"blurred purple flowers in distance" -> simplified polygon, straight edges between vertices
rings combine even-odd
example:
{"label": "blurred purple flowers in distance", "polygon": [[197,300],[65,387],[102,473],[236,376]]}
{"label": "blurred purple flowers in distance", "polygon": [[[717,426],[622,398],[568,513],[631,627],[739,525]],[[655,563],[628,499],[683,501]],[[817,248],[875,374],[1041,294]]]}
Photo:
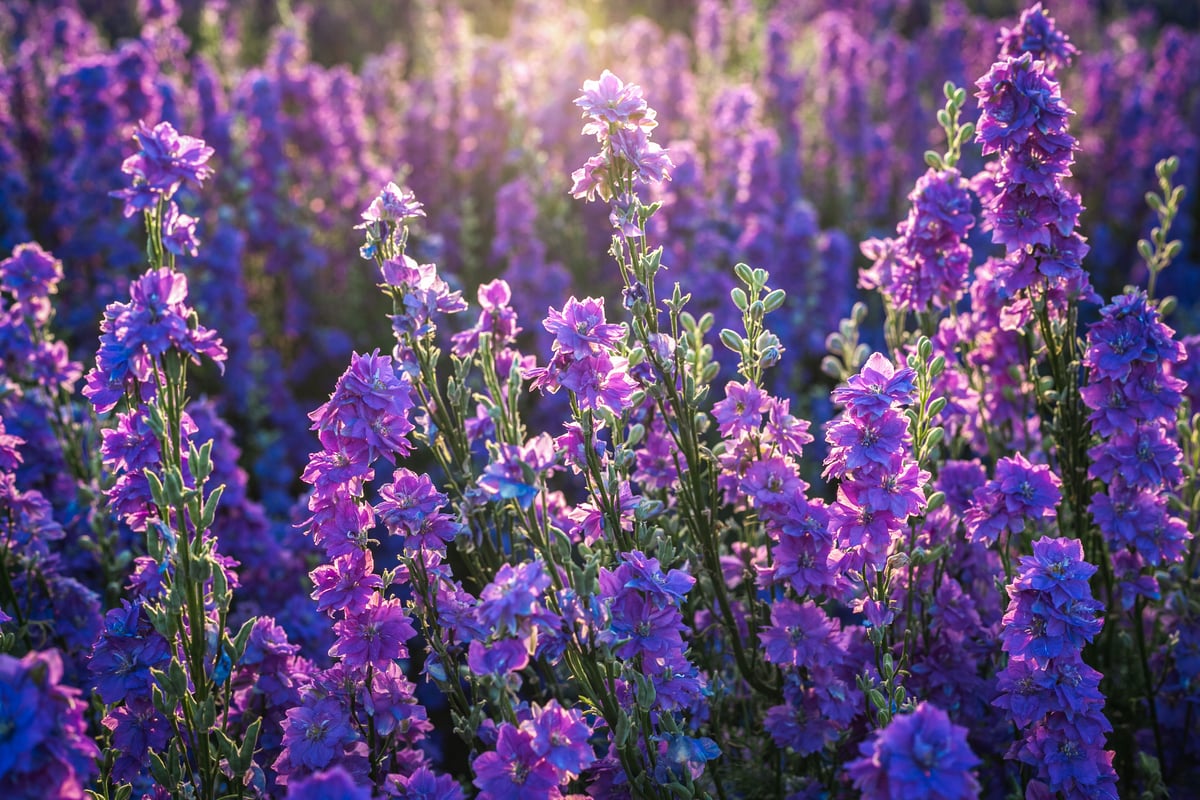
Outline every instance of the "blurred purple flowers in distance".
{"label": "blurred purple flowers in distance", "polygon": [[[988,797],[1019,787],[1029,799],[1180,795],[1200,776],[1195,556],[1198,342],[1186,336],[1192,307],[1196,126],[1200,35],[1155,12],[1034,5],[1008,21],[953,7],[924,20],[871,1],[839,7],[704,0],[679,19],[645,18],[592,31],[584,16],[544,0],[521,0],[501,28],[450,3],[409,9],[405,29],[425,32],[339,66],[327,40],[360,41],[314,5],[269,28],[241,7],[143,0],[128,21],[73,0],[46,7],[20,0],[0,10],[0,28],[13,40],[0,71],[0,785],[3,797],[434,798]],[[562,63],[598,78],[563,83]],[[852,305],[857,284],[881,302]]]}

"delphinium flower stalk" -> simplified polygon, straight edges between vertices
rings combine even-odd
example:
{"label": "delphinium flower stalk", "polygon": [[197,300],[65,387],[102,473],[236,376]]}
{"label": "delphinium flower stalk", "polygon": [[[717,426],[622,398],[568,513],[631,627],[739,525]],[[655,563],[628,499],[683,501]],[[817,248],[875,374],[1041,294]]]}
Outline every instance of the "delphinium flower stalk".
{"label": "delphinium flower stalk", "polygon": [[1184,192],[1171,186],[1172,163],[1161,162],[1157,171],[1163,195],[1147,194],[1161,222],[1153,232],[1153,243],[1144,239],[1140,247],[1150,275],[1149,292],[1131,288],[1100,309],[1101,318],[1089,328],[1083,360],[1088,380],[1081,393],[1097,443],[1089,450],[1089,475],[1100,487],[1092,496],[1089,510],[1102,537],[1093,544],[1095,558],[1111,559],[1111,579],[1106,586],[1108,606],[1127,610],[1136,648],[1141,694],[1149,714],[1157,759],[1165,757],[1156,684],[1150,665],[1150,647],[1158,633],[1157,614],[1145,614],[1149,605],[1161,597],[1161,588],[1153,573],[1184,562],[1192,535],[1187,520],[1177,516],[1172,501],[1184,486],[1183,455],[1178,439],[1177,417],[1187,385],[1174,373],[1187,358],[1187,350],[1161,318],[1174,302],[1151,300],[1156,277],[1180,251],[1180,243],[1166,240]]}
{"label": "delphinium flower stalk", "polygon": [[1051,794],[1060,792],[1069,800],[1089,798],[1117,798],[1116,775],[1112,767],[1113,752],[1103,750],[1103,738],[1112,728],[1103,712],[1104,698],[1099,689],[1100,674],[1083,662],[1081,651],[1100,631],[1104,621],[1096,616],[1104,607],[1094,600],[1088,581],[1097,568],[1085,561],[1079,540],[1042,538],[1034,542],[1032,555],[1022,557],[1008,591],[1010,599],[1001,636],[1008,662],[997,676],[1000,695],[994,703],[1004,710],[1021,735],[1006,756],[1031,767],[1024,782]]}
{"label": "delphinium flower stalk", "polygon": [[[922,514],[928,505],[924,488],[930,476],[915,460],[910,418],[902,409],[917,400],[917,372],[910,367],[898,368],[879,352],[869,358],[860,373],[833,392],[833,400],[845,409],[827,428],[826,441],[831,446],[825,461],[825,477],[838,480],[837,500],[829,506],[830,526],[839,556],[839,570],[856,584],[857,604],[866,617],[869,637],[876,651],[877,669],[888,693],[871,692],[876,724],[882,728],[899,709],[900,692],[891,632],[897,613],[890,588],[901,566],[908,566],[910,556],[893,557],[905,550],[910,517]],[[922,356],[931,355],[927,339]]]}
{"label": "delphinium flower stalk", "polygon": [[945,155],[929,150],[925,156],[929,169],[917,182],[908,199],[912,204],[908,217],[898,225],[896,238],[868,240],[862,244],[863,253],[873,260],[873,266],[860,275],[860,286],[867,289],[878,289],[885,299],[889,340],[894,349],[902,344],[908,313],[916,316],[925,334],[931,336],[935,333],[936,314],[956,305],[964,294],[972,252],[965,239],[976,222],[971,210],[973,195],[957,167],[962,147],[974,133],[973,123],[960,124],[959,117],[966,100],[966,91],[947,83],[944,88],[948,104],[938,112],[938,119],[947,136],[948,146]]}
{"label": "delphinium flower stalk", "polygon": [[[139,150],[122,165],[132,184],[114,194],[125,201],[125,215],[144,214],[150,270],[131,284],[129,303],[111,303],[105,311],[97,365],[88,375],[84,392],[100,415],[119,409],[115,427],[104,431],[103,463],[116,478],[108,494],[111,507],[130,527],[145,532],[147,549],[161,589],[111,613],[91,664],[108,707],[107,722],[120,733],[124,725],[168,725],[148,740],[156,750],[147,767],[155,780],[172,792],[188,792],[206,800],[229,794],[242,797],[260,723],[255,720],[243,731],[226,730],[220,712],[228,703],[228,681],[233,665],[241,658],[250,624],[234,637],[225,630],[236,578],[218,552],[210,530],[223,488],[207,486],[212,469],[211,444],[197,449],[189,438],[196,430],[186,410],[188,365],[204,358],[221,365],[227,355],[216,332],[203,327],[187,303],[187,278],[176,269],[176,257],[195,250],[194,220],[180,211],[174,196],[184,182],[200,184],[213,173],[207,163],[213,152],[201,140],[178,134],[168,122],[136,129]],[[105,794],[139,772],[125,773],[118,769],[123,750],[133,745],[115,734],[103,764],[102,786]],[[112,683],[111,676],[122,674],[127,657],[111,658],[135,642],[141,644],[142,672],[132,684]],[[166,643],[166,652],[149,644],[161,640]],[[163,715],[153,724],[146,717]]]}
{"label": "delphinium flower stalk", "polygon": [[[991,231],[993,242],[1004,246],[1007,254],[996,275],[1005,297],[1006,326],[1019,330],[1032,323],[1041,341],[1049,385],[1035,374],[1039,409],[1057,441],[1056,456],[1061,465],[1067,502],[1062,506],[1062,519],[1070,519],[1077,539],[1088,539],[1086,444],[1089,434],[1080,396],[1076,327],[1077,303],[1091,300],[1094,294],[1081,262],[1088,250],[1083,237],[1075,230],[1082,207],[1078,196],[1065,186],[1078,144],[1068,130],[1070,111],[1045,61],[1036,60],[1030,51],[1017,56],[1002,56],[977,83],[981,114],[975,137],[985,155],[998,155],[994,168],[975,179],[983,202],[985,227]],[[1053,30],[1048,16],[1039,23]]]}

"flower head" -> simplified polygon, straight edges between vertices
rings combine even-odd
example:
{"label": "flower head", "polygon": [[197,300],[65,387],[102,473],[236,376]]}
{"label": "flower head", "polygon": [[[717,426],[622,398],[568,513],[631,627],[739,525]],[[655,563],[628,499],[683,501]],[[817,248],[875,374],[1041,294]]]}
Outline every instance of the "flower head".
{"label": "flower head", "polygon": [[874,732],[860,747],[861,758],[847,764],[847,772],[865,800],[896,800],[919,797],[931,800],[965,800],[979,796],[980,786],[972,771],[980,762],[967,744],[967,729],[952,723],[945,711],[922,701],[912,713],[897,716],[882,730]]}

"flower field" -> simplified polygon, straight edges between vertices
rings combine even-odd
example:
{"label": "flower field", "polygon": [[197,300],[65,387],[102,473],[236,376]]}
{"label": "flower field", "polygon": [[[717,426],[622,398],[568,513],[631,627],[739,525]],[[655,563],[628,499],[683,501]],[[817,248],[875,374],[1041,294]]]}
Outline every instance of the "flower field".
{"label": "flower field", "polygon": [[1200,797],[1200,210],[1200,12],[1168,3],[847,0],[444,3],[10,0],[0,13],[0,799],[529,800],[571,798],[1145,799]]}

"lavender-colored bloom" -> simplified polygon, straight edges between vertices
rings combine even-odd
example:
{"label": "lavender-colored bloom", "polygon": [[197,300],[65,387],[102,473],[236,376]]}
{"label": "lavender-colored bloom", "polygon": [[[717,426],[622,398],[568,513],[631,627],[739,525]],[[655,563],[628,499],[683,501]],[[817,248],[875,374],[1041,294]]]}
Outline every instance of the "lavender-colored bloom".
{"label": "lavender-colored bloom", "polygon": [[503,500],[516,499],[522,508],[528,508],[538,493],[538,476],[548,477],[558,470],[559,451],[555,448],[555,440],[543,432],[522,446],[501,443],[496,448],[496,458],[488,464],[478,482],[479,487],[489,496]]}
{"label": "lavender-colored bloom", "polygon": [[926,702],[921,702],[912,713],[899,715],[884,729],[874,732],[871,738],[860,745],[861,758],[847,764],[847,772],[865,800],[895,800],[899,798],[920,797],[935,800],[964,800],[977,797],[981,788],[972,771],[980,762],[967,744],[967,730],[951,722],[946,712]]}
{"label": "lavender-colored bloom", "polygon": [[415,194],[409,189],[400,187],[390,181],[361,215],[363,222],[355,226],[358,230],[380,222],[395,223],[411,218],[425,216],[422,203],[416,200]]}
{"label": "lavender-colored bloom", "polygon": [[477,615],[480,623],[488,630],[516,635],[522,632],[529,619],[541,619],[547,613],[542,610],[540,598],[550,584],[550,576],[546,574],[541,561],[531,561],[514,567],[506,563],[498,570],[492,582],[481,591]]}
{"label": "lavender-colored bloom", "polygon": [[188,215],[181,213],[177,205],[172,201],[168,206],[162,222],[163,245],[171,253],[177,256],[189,255],[193,257],[197,257],[199,244],[196,236],[196,227],[198,220]]}
{"label": "lavender-colored bloom", "polygon": [[628,359],[621,357],[601,354],[580,359],[571,364],[559,377],[560,385],[572,392],[581,409],[590,410],[606,409],[619,416],[629,407],[632,396],[638,387],[629,372]]}
{"label": "lavender-colored bloom", "polygon": [[385,261],[381,267],[382,280],[400,299],[401,310],[391,316],[394,332],[397,337],[408,336],[420,337],[428,335],[435,330],[435,316],[458,313],[466,309],[467,305],[458,291],[451,291],[449,285],[440,277],[434,264],[419,264],[409,256],[403,255],[399,258]]}
{"label": "lavender-colored bloom", "polygon": [[648,131],[656,126],[654,110],[649,108],[640,88],[637,84],[626,84],[606,68],[598,80],[585,80],[582,90],[583,94],[574,100],[589,121],[583,128],[583,135],[595,134],[598,139],[607,136],[611,129],[633,128]]}
{"label": "lavender-colored bloom", "polygon": [[506,638],[485,644],[478,640],[472,640],[468,648],[467,665],[474,674],[482,676],[486,675],[505,676],[522,670],[529,665],[529,646],[523,638]]}
{"label": "lavender-colored bloom", "polygon": [[761,426],[764,413],[768,411],[769,396],[751,381],[741,384],[731,381],[725,386],[725,398],[714,405],[713,414],[718,423],[720,434],[724,437],[735,437],[747,432],[756,431]]}

